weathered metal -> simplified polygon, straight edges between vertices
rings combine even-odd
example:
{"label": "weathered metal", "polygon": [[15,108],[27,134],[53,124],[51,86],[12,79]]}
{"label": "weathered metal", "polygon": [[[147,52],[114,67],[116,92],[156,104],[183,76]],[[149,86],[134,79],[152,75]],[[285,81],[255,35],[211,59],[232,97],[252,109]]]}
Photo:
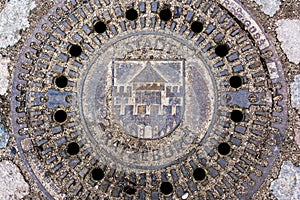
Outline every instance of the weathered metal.
{"label": "weathered metal", "polygon": [[[73,0],[66,4],[59,0],[40,21],[22,49],[17,67],[14,72],[11,107],[14,133],[20,155],[30,174],[48,199],[74,197],[103,199],[107,197],[134,199],[170,199],[174,196],[180,198],[188,192],[191,198],[210,199],[234,198],[249,199],[258,189],[270,171],[279,152],[286,128],[287,114],[287,90],[281,64],[273,44],[251,13],[236,0],[203,1],[137,2],[98,0],[80,2]],[[230,87],[229,78],[237,75],[242,78],[242,86],[238,88]],[[56,78],[63,75],[68,79],[66,87],[57,87]],[[206,172],[204,180],[199,181],[193,173],[200,168]],[[67,114],[67,120],[55,120],[55,114],[59,109]],[[100,20],[106,27],[102,33],[97,33],[93,27]],[[231,152],[222,154],[219,143],[228,143]],[[72,44],[80,46],[83,52],[69,54]],[[241,122],[234,122],[234,109],[243,114]],[[190,26],[195,20],[204,26],[194,32]],[[220,53],[214,50],[221,44],[228,49]],[[132,9],[138,12],[137,19]]]}

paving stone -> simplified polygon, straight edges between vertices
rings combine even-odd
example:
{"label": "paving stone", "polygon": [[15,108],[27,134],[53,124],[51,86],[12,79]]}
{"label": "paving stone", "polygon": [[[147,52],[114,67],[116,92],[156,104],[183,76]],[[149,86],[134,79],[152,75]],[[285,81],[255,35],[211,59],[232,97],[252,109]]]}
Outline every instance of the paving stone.
{"label": "paving stone", "polygon": [[295,137],[294,138],[296,142],[296,143],[299,147],[300,149],[300,129],[299,128],[295,128],[295,132],[294,130],[295,134]]}
{"label": "paving stone", "polygon": [[278,200],[299,200],[300,198],[300,167],[296,167],[289,161],[286,162],[284,162],[281,168],[280,174],[278,178],[274,181],[271,184],[270,188]]}
{"label": "paving stone", "polygon": [[261,10],[266,14],[272,17],[272,15],[273,17],[276,13],[280,8],[281,3],[280,0],[255,0],[256,3],[261,6]]}
{"label": "paving stone", "polygon": [[9,136],[8,132],[2,124],[0,124],[0,149],[2,148],[6,148],[7,144],[8,144]]}
{"label": "paving stone", "polygon": [[294,79],[294,82],[290,84],[291,92],[291,99],[292,107],[300,109],[300,75],[296,75]]}
{"label": "paving stone", "polygon": [[[0,55],[0,72],[1,70],[0,77],[0,95],[4,95],[7,90],[9,81],[9,79],[8,64],[10,63],[10,59],[2,57],[2,55]],[[1,30],[1,25],[0,28]],[[0,42],[1,44],[1,39]]]}
{"label": "paving stone", "polygon": [[19,169],[13,162],[9,161],[3,161],[1,162],[0,163],[0,199],[3,200],[21,199],[26,195],[29,193],[29,186],[27,182],[26,183],[22,174],[21,174]]}
{"label": "paving stone", "polygon": [[300,48],[299,50],[300,43],[300,39],[299,41],[300,35],[300,20],[295,20],[297,19],[292,20],[288,19],[284,19],[277,21],[277,24],[278,28],[276,29],[278,37],[281,43],[281,46],[283,50],[286,54],[289,60],[295,64],[299,64],[300,62]]}
{"label": "paving stone", "polygon": [[35,6],[35,1],[29,0],[9,0],[3,9],[0,13],[0,48],[5,48],[13,45],[21,39],[21,34],[20,36],[19,30],[29,27],[29,23],[27,18],[29,14],[30,10],[32,10]]}

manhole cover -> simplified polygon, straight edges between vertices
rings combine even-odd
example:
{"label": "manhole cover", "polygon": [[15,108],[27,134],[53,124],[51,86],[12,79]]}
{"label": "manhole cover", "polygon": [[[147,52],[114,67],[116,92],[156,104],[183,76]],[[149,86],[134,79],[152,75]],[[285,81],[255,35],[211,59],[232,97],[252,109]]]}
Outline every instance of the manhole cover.
{"label": "manhole cover", "polygon": [[222,0],[216,1],[196,0],[161,2],[156,1],[126,2],[105,0],[77,1],[73,0],[67,3],[60,1],[43,17],[23,47],[18,66],[14,74],[13,88],[12,117],[15,136],[22,159],[34,180],[49,199],[71,198],[90,199],[122,198],[127,199],[172,199],[176,198],[191,199],[249,199],[258,189],[268,174],[278,154],[286,124],[286,86],[281,65],[272,44],[250,13],[234,0]]}

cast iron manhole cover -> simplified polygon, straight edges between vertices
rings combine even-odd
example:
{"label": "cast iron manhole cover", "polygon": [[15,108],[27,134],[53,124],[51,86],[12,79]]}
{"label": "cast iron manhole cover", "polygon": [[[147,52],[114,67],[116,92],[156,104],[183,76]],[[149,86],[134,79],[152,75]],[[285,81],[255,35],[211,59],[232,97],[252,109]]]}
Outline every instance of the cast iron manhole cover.
{"label": "cast iron manhole cover", "polygon": [[169,1],[143,1],[137,2],[101,0],[81,1],[72,0],[68,2],[58,1],[41,20],[25,43],[14,75],[13,86],[12,117],[15,136],[22,159],[32,177],[48,199],[74,198],[83,199],[232,199],[249,199],[258,189],[268,174],[278,154],[286,126],[286,85],[284,81],[282,67],[274,47],[252,15],[235,0],[223,0],[213,1],[203,0]]}

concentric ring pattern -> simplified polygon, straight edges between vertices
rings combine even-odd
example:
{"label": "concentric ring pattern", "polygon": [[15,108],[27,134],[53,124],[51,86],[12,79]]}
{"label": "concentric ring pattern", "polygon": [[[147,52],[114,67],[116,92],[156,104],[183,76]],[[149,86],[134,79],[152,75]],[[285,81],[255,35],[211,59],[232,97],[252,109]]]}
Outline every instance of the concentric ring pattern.
{"label": "concentric ring pattern", "polygon": [[[30,174],[48,199],[172,199],[177,198],[200,199],[248,199],[256,192],[268,174],[278,154],[286,125],[286,87],[280,62],[272,45],[258,24],[253,25],[253,16],[236,1],[208,1],[204,0],[170,1],[119,1],[101,0],[79,1],[73,0],[68,2],[58,1],[41,20],[25,43],[14,74],[13,87],[12,116],[15,136],[21,156]],[[239,6],[235,13],[232,5]]]}

